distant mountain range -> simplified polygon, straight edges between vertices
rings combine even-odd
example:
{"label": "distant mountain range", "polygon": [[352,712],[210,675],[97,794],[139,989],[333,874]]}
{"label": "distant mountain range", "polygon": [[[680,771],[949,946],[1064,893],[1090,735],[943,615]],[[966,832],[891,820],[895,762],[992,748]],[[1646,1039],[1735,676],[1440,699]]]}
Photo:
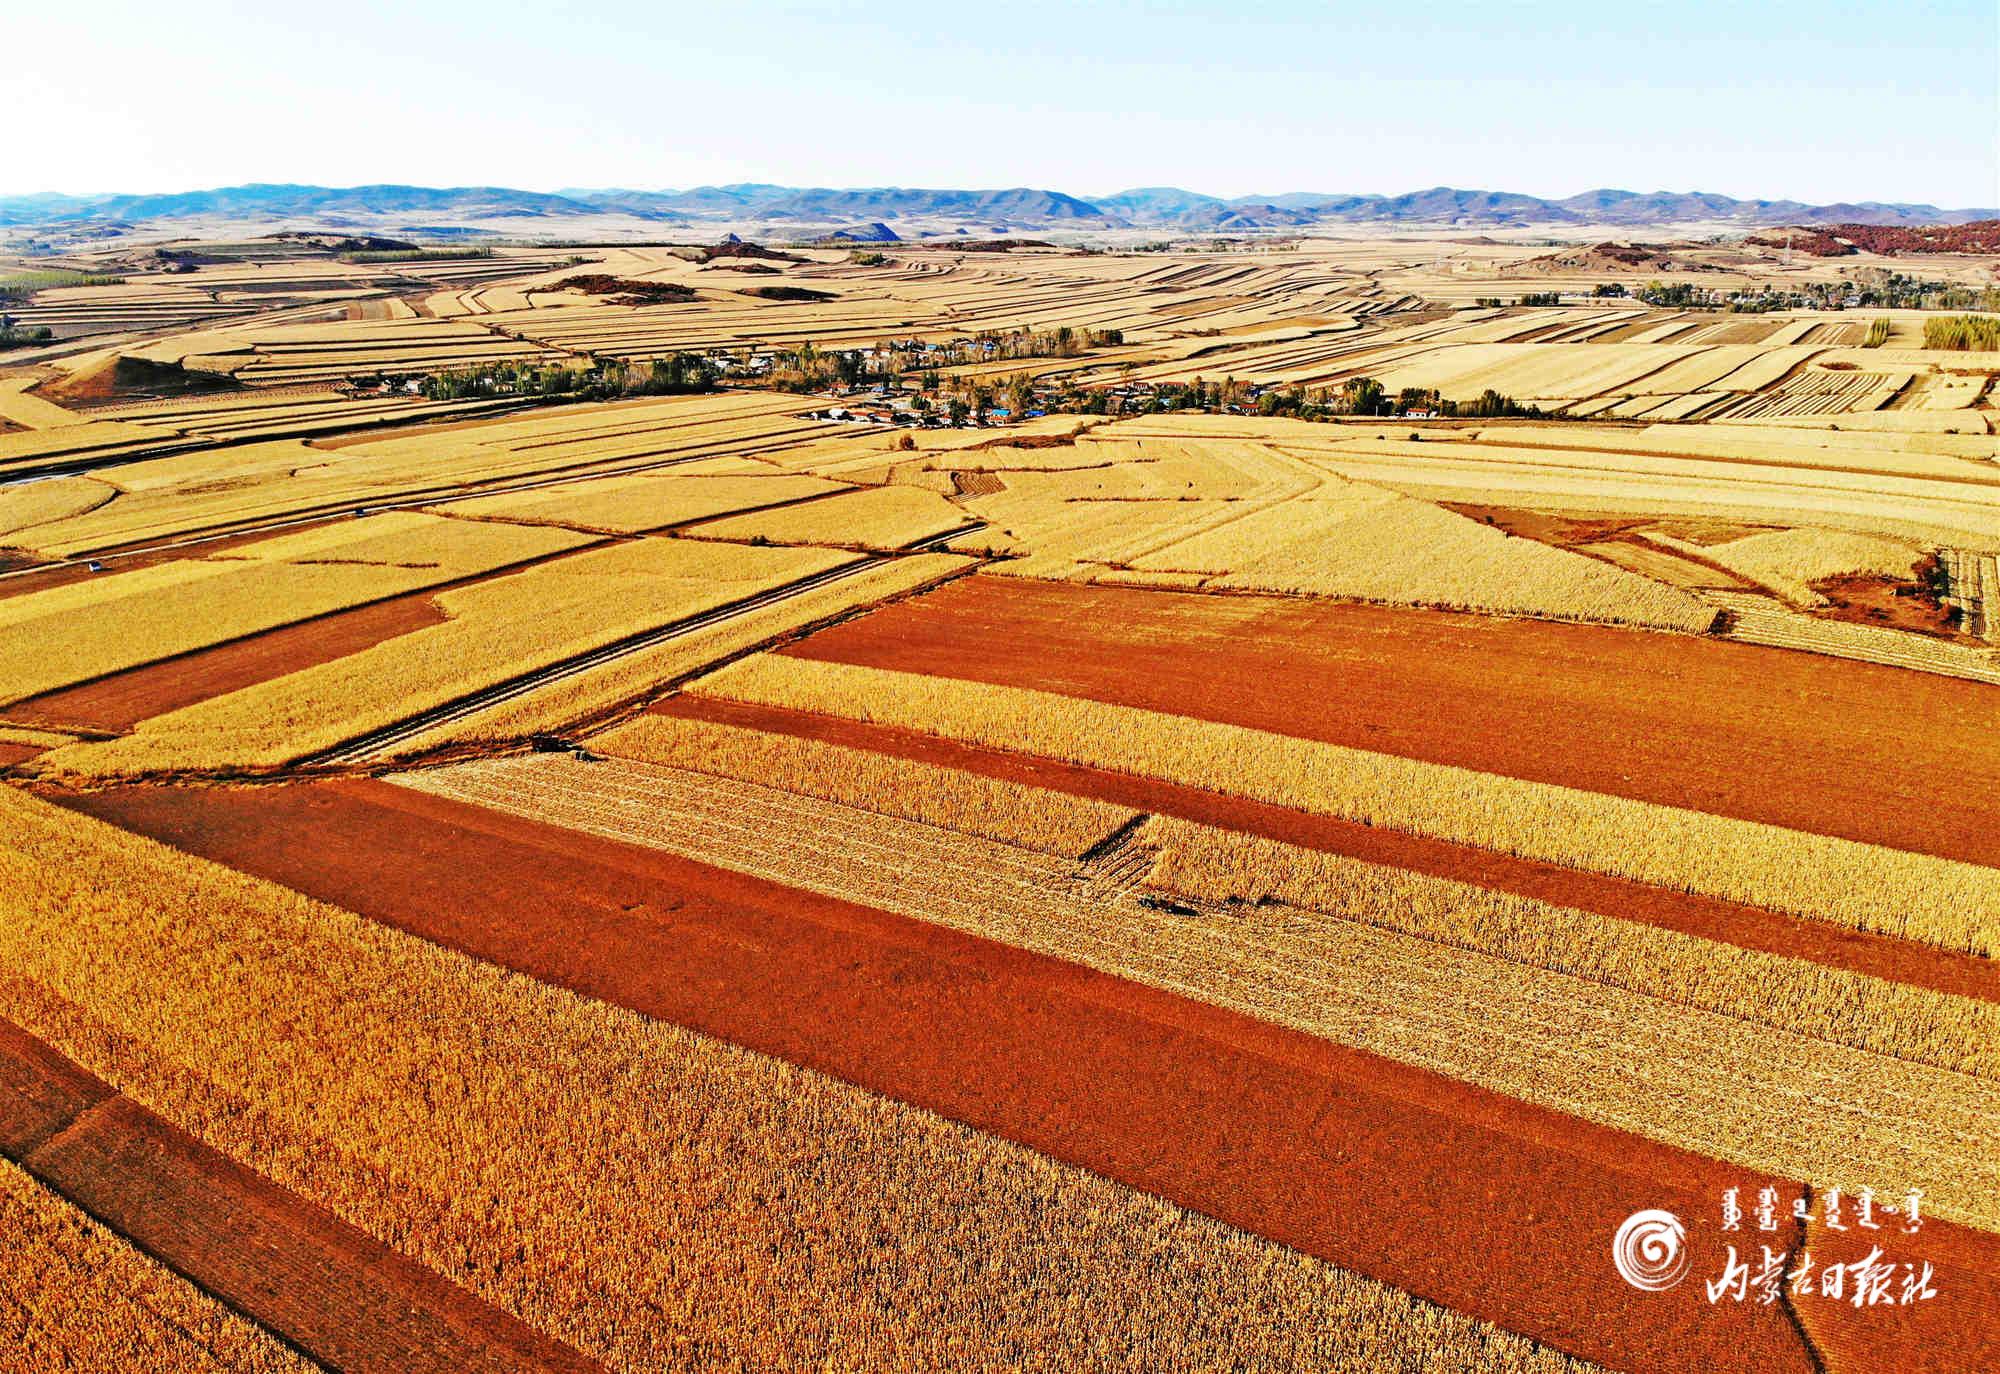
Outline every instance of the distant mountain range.
{"label": "distant mountain range", "polygon": [[1870,202],[1811,205],[1791,200],[1740,200],[1718,194],[1597,190],[1555,200],[1514,193],[1441,187],[1391,196],[1294,192],[1226,199],[1176,188],[1140,188],[1086,199],[1046,189],[792,188],[758,182],[673,190],[571,190],[550,194],[495,187],[434,188],[394,184],[345,188],[259,184],[171,194],[74,196],[48,193],[0,198],[0,226],[98,227],[203,218],[243,221],[312,221],[338,226],[420,214],[427,222],[558,221],[613,215],[668,225],[725,222],[826,227],[851,222],[936,221],[966,226],[968,230],[1149,228],[1196,232],[1293,229],[1322,224],[1415,224],[1475,228],[1579,225],[1658,226],[1714,222],[1742,226],[1829,224],[1913,225],[2000,218],[2000,210]]}

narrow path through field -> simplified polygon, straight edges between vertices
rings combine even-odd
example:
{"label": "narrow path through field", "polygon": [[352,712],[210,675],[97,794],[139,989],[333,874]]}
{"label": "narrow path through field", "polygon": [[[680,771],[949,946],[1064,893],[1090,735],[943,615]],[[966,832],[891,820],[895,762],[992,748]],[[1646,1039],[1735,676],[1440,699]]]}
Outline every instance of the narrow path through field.
{"label": "narrow path through field", "polygon": [[[444,725],[654,646],[775,605],[876,566],[886,555],[863,555],[856,560],[699,614],[639,633],[513,677],[346,742],[305,762],[322,765],[362,764],[390,753],[396,746]],[[978,522],[917,539],[899,549],[897,554],[916,553],[933,549],[985,526]]]}

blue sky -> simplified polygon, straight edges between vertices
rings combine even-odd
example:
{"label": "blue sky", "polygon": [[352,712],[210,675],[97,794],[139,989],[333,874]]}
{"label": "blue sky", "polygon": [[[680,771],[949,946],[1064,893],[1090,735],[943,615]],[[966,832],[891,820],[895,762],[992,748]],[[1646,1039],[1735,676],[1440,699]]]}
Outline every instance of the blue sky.
{"label": "blue sky", "polygon": [[574,7],[503,0],[327,5],[93,2],[86,18],[50,0],[21,0],[8,22],[10,108],[29,113],[0,155],[0,191],[164,191],[249,181],[664,187],[744,180],[817,185],[1046,186],[1083,195],[1163,183],[1228,195],[1289,190],[1394,192],[1444,184],[1558,196],[1604,185],[1799,198],[1927,201],[1948,206],[2000,203],[2000,3],[1969,3],[1475,3],[905,4],[671,3],[594,0]]}

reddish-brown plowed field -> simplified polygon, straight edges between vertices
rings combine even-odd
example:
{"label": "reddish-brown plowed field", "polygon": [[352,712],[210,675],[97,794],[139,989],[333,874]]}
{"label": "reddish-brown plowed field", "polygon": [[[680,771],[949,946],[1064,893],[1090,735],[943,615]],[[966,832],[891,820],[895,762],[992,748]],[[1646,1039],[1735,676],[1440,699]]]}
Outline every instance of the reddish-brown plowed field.
{"label": "reddish-brown plowed field", "polygon": [[532,557],[402,594],[162,660],[17,702],[6,710],[11,719],[121,731],[156,715],[367,649],[390,638],[444,622],[448,618],[434,603],[440,593],[501,577],[575,554],[603,547],[606,539]]}
{"label": "reddish-brown plowed field", "polygon": [[1514,857],[1466,845],[1307,813],[1154,779],[951,741],[899,728],[712,698],[677,695],[655,704],[653,712],[805,737],[1078,795],[1494,889],[1735,945],[1988,1001],[2000,1001],[2000,971],[1992,960],[1675,890]]}
{"label": "reddish-brown plowed field", "polygon": [[[1615,1227],[1638,1207],[1669,1207],[1688,1220],[1698,1258],[1711,1249],[1720,1189],[1766,1182],[1756,1175],[1353,1050],[1015,948],[692,862],[367,780],[230,790],[137,788],[66,798],[68,804],[532,976],[812,1067],[971,1124],[1615,1367],[1645,1371],[1808,1370],[1815,1365],[1781,1308],[1706,1304],[1699,1283],[1644,1295],[1615,1276],[1608,1249]],[[1957,1305],[1931,1304],[1922,1348],[1872,1353],[1905,1370],[1976,1347],[1979,1304],[2000,1294],[1966,1277]]]}
{"label": "reddish-brown plowed field", "polygon": [[434,604],[435,588],[348,610],[342,611],[165,660],[17,702],[6,710],[11,719],[121,732],[150,717],[360,651],[392,637],[444,622],[447,618]]}
{"label": "reddish-brown plowed field", "polygon": [[[1925,1222],[1915,1235],[1906,1234],[1894,1222],[1872,1232],[1856,1229],[1850,1209],[1845,1232],[1813,1224],[1806,1245],[1822,1281],[1826,1264],[1856,1265],[1877,1249],[1895,1268],[1890,1297],[1901,1298],[1907,1264],[1932,1266],[1935,1298],[1907,1305],[1897,1302],[1854,1304],[1851,1284],[1835,1299],[1822,1291],[1799,1296],[1793,1307],[1829,1374],[1900,1374],[1904,1369],[1921,1368],[1987,1374],[2000,1366],[2000,1338],[1994,1331],[1995,1301],[2000,1298],[2000,1271],[1996,1271],[1994,1238],[1983,1233]],[[1780,1250],[1786,1242],[1753,1232],[1736,1248],[1751,1251],[1753,1272],[1762,1259],[1762,1242]],[[1945,1306],[1958,1310],[1940,1316]]]}
{"label": "reddish-brown plowed field", "polygon": [[1825,618],[1862,624],[1882,626],[1951,640],[1976,647],[1984,647],[1983,641],[1958,629],[1953,612],[1910,579],[1867,575],[1853,575],[1817,581],[1812,588],[1830,602],[1816,613]]}
{"label": "reddish-brown plowed field", "polygon": [[0,1022],[0,1150],[45,1184],[148,1253],[331,1368],[399,1374],[599,1370],[600,1366],[553,1342],[336,1218],[195,1140],[13,1026]]}
{"label": "reddish-brown plowed field", "polygon": [[33,1153],[42,1144],[65,1129],[82,1113],[116,1095],[112,1088],[11,1023],[0,1021],[0,1154],[17,1161]]}
{"label": "reddish-brown plowed field", "polygon": [[4,741],[0,741],[0,768],[5,768],[31,760],[46,751],[44,746]]}
{"label": "reddish-brown plowed field", "polygon": [[[188,557],[204,557],[256,542],[272,535],[272,530],[254,530],[210,539],[185,547],[161,547],[152,552],[122,554],[117,548],[99,552],[97,556],[115,559],[103,571],[92,573],[83,561],[31,571],[0,579],[0,599],[82,581],[110,577],[144,567]],[[304,529],[306,525],[301,523],[280,532],[291,533]],[[119,547],[137,549],[147,547],[141,543]]]}
{"label": "reddish-brown plowed field", "polygon": [[827,630],[784,650],[788,654],[1051,691],[1715,813],[1990,865],[2000,865],[2000,688],[1912,671],[1698,637],[1291,599],[1205,595],[973,577]]}

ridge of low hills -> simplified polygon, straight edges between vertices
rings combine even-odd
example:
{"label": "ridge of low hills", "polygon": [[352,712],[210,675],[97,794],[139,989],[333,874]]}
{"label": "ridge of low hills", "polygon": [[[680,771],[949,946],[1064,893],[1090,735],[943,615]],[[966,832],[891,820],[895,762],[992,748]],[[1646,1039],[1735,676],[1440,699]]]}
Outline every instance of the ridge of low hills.
{"label": "ridge of low hills", "polygon": [[1672,224],[1913,226],[1963,223],[2000,217],[2000,209],[1948,209],[1926,204],[1857,202],[1815,206],[1789,200],[1739,199],[1703,192],[1637,192],[1602,187],[1557,200],[1513,192],[1439,186],[1393,195],[1292,192],[1224,198],[1173,187],[1136,188],[1088,199],[1045,188],[784,187],[760,182],[702,186],[681,190],[577,189],[548,193],[493,186],[441,188],[390,184],[347,187],[259,183],[171,193],[75,196],[52,193],[0,196],[0,227],[125,225],[206,218],[246,222],[339,221],[420,214],[433,221],[562,221],[610,215],[663,223],[760,222],[816,225],[927,220],[976,225],[986,232],[1014,228],[1163,228],[1195,232],[1304,228],[1319,224],[1417,224],[1467,227],[1594,225],[1653,227]]}

